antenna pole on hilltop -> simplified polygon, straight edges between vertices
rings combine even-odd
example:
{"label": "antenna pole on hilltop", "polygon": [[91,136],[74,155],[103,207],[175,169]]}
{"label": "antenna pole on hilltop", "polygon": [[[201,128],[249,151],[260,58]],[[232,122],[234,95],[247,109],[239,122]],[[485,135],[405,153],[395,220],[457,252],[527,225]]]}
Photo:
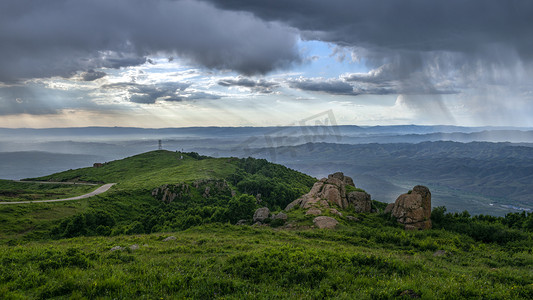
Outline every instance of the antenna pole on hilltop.
{"label": "antenna pole on hilltop", "polygon": [[162,150],[162,140],[158,140],[158,150]]}

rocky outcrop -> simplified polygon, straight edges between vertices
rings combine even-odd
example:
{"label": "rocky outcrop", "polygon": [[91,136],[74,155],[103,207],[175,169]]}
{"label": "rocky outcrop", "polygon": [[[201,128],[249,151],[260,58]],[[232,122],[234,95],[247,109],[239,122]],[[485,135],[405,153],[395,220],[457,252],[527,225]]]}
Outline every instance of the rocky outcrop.
{"label": "rocky outcrop", "polygon": [[236,194],[229,186],[225,180],[216,180],[209,179],[205,180],[197,180],[191,183],[166,184],[152,190],[152,196],[166,203],[170,203],[176,200],[184,199],[185,200],[198,195],[206,199],[216,195],[224,195],[232,197]]}
{"label": "rocky outcrop", "polygon": [[340,216],[341,218],[343,215],[343,214],[337,210],[335,209],[330,209],[330,213],[336,215]]}
{"label": "rocky outcrop", "polygon": [[254,223],[259,222],[261,223],[268,219],[270,214],[270,210],[266,207],[263,207],[256,210],[253,216],[253,221]]}
{"label": "rocky outcrop", "polygon": [[240,220],[235,224],[238,225],[243,225],[247,224],[247,220],[246,219],[242,219]]}
{"label": "rocky outcrop", "polygon": [[331,229],[335,228],[338,224],[338,221],[335,219],[331,217],[324,216],[321,216],[314,218],[313,222],[315,226],[321,229]]}
{"label": "rocky outcrop", "polygon": [[322,214],[322,211],[319,209],[315,207],[311,207],[313,208],[308,209],[306,213],[306,215],[318,215]]}
{"label": "rocky outcrop", "polygon": [[404,224],[404,228],[408,230],[414,230],[431,229],[431,193],[427,187],[419,185],[416,185],[410,193],[403,194],[399,196],[393,205],[389,205],[385,211],[390,211],[391,214],[399,223]]}
{"label": "rocky outcrop", "polygon": [[271,218],[273,219],[271,220],[278,220],[287,221],[288,217],[288,215],[282,212],[277,213],[279,214],[273,214]]}
{"label": "rocky outcrop", "polygon": [[354,182],[352,178],[348,176],[346,176],[341,172],[338,172],[328,175],[328,179],[334,178],[339,180],[343,182],[345,186],[346,185],[350,185],[354,187],[355,187]]}
{"label": "rocky outcrop", "polygon": [[355,212],[360,213],[367,212],[371,212],[372,206],[371,195],[365,192],[364,192],[355,191],[351,192],[347,195],[348,203],[355,208]]}
{"label": "rocky outcrop", "polygon": [[[308,193],[302,196],[289,204],[284,210],[290,210],[294,208],[302,208],[306,209],[317,208],[328,208],[332,205],[335,205],[343,209],[353,206],[357,212],[371,212],[371,199],[370,195],[364,192],[358,192],[354,191],[347,193],[347,186],[355,187],[353,179],[349,176],[345,176],[342,172],[336,172],[316,182]],[[313,212],[308,214],[314,214],[315,210]]]}

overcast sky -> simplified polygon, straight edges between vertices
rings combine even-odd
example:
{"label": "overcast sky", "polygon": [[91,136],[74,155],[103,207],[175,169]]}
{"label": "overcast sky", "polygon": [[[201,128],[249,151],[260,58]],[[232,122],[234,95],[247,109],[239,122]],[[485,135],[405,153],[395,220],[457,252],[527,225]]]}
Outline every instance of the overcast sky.
{"label": "overcast sky", "polygon": [[59,127],[102,126],[171,127],[196,126],[264,126],[287,125],[331,109],[338,124],[371,125],[409,124],[444,124],[474,126],[533,126],[533,0],[391,0],[371,1],[349,0],[260,0],[155,0],[1,0],[0,5],[0,127]]}

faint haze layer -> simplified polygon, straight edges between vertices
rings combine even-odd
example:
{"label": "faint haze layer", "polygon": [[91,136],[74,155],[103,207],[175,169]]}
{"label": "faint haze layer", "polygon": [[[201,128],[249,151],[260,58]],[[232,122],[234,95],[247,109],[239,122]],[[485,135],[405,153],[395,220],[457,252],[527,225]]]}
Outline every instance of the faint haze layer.
{"label": "faint haze layer", "polygon": [[75,168],[90,167],[95,163],[114,160],[158,149],[160,139],[163,149],[173,151],[197,152],[203,155],[218,157],[256,157],[279,163],[319,178],[340,170],[355,179],[356,185],[368,191],[376,200],[391,202],[400,194],[418,184],[428,185],[432,191],[434,206],[445,205],[449,210],[501,215],[513,211],[531,211],[533,207],[530,196],[533,191],[533,132],[532,128],[478,127],[431,126],[380,126],[370,127],[348,126],[288,126],[284,127],[200,128],[179,128],[151,129],[111,127],[36,129],[0,129],[0,179],[16,179],[40,176]]}

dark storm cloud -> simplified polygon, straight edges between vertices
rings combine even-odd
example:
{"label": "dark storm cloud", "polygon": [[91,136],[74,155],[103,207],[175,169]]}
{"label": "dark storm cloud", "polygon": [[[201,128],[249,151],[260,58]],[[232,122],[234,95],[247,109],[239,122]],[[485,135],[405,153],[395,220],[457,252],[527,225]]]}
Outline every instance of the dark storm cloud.
{"label": "dark storm cloud", "polygon": [[217,95],[195,90],[189,91],[188,89],[191,83],[170,83],[148,84],[126,83],[117,83],[111,84],[103,85],[101,89],[126,91],[128,95],[128,100],[135,103],[148,104],[154,104],[157,100],[166,101],[202,100],[220,99],[220,96]]}
{"label": "dark storm cloud", "polygon": [[145,63],[148,55],[180,56],[210,68],[231,69],[246,74],[266,73],[276,68],[285,67],[300,60],[296,47],[297,35],[287,27],[276,23],[266,23],[246,13],[221,11],[208,4],[196,1],[100,0],[60,0],[38,1],[5,0],[0,2],[0,81],[11,82],[26,78],[58,76],[70,77],[78,71],[86,71],[103,67],[110,68],[139,65]]}
{"label": "dark storm cloud", "polygon": [[504,44],[514,48],[525,57],[532,57],[533,35],[533,2],[526,0],[435,0],[431,1],[421,0],[388,0],[376,1],[354,0],[308,0],[303,2],[299,0],[272,1],[252,0],[207,0],[223,8],[251,12],[264,20],[284,22],[305,32],[308,38],[316,38],[342,45],[354,45],[362,47],[374,47],[386,49],[423,51],[444,50],[466,52],[479,52],[492,43]]}
{"label": "dark storm cloud", "polygon": [[432,73],[430,68],[410,68],[411,65],[415,65],[417,63],[409,62],[405,57],[381,66],[366,73],[355,73],[342,75],[341,79],[354,85],[356,90],[363,94],[454,94],[458,92],[454,85],[447,80],[448,75],[439,73]]}
{"label": "dark storm cloud", "polygon": [[222,79],[217,82],[219,86],[231,87],[233,86],[249,88],[253,92],[266,93],[264,94],[272,93],[274,89],[280,85],[276,82],[272,81],[268,81],[263,79],[256,80],[241,76],[234,78],[228,78]]}
{"label": "dark storm cloud", "polygon": [[295,88],[306,91],[321,92],[337,95],[358,95],[359,93],[355,92],[353,86],[343,80],[335,79],[311,78],[299,78],[297,79],[292,79],[288,81],[290,87]]}
{"label": "dark storm cloud", "polygon": [[450,93],[465,86],[502,82],[501,72],[509,74],[507,79],[511,82],[529,77],[514,75],[513,68],[517,65],[524,66],[526,74],[533,75],[533,1],[523,0],[402,0],[365,1],[361,0],[306,0],[265,1],[253,0],[205,0],[227,10],[250,12],[266,21],[278,21],[298,29],[304,39],[326,41],[351,51],[371,68],[385,67],[379,76],[355,76],[345,78],[351,82],[366,83],[382,90],[416,93]]}
{"label": "dark storm cloud", "polygon": [[93,81],[104,77],[107,75],[106,73],[101,71],[90,70],[81,74],[81,77],[83,81]]}

